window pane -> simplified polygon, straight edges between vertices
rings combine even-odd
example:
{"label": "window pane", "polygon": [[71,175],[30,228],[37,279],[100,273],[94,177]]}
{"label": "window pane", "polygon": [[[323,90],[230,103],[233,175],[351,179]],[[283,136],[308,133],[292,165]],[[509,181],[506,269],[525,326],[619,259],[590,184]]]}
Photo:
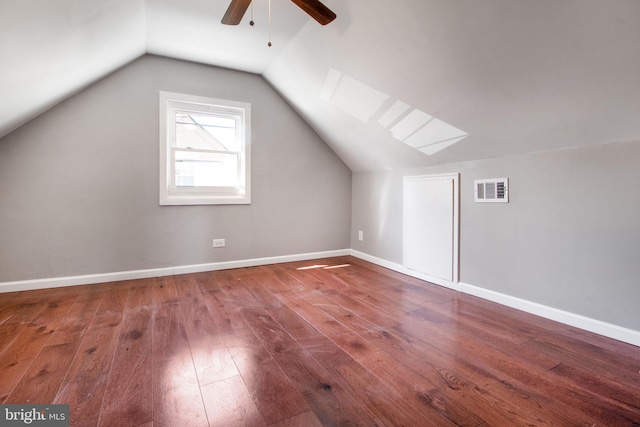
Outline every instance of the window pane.
{"label": "window pane", "polygon": [[181,148],[206,149],[221,151],[230,151],[235,152],[239,151],[239,142],[236,133],[236,118],[211,114],[178,111],[175,115],[176,127],[176,147]]}
{"label": "window pane", "polygon": [[238,155],[234,153],[207,153],[177,150],[175,152],[175,185],[178,187],[234,187],[239,185],[238,174]]}
{"label": "window pane", "polygon": [[251,204],[250,166],[251,138],[251,103],[234,101],[160,91],[160,117],[161,121],[160,138],[160,205],[203,205],[226,204]]}

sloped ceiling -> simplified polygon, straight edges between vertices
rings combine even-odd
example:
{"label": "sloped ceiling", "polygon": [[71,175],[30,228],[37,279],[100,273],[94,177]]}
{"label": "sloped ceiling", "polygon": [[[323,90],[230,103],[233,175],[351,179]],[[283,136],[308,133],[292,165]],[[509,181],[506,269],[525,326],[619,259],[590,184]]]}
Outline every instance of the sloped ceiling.
{"label": "sloped ceiling", "polygon": [[0,0],[0,100],[0,136],[4,135],[74,93],[144,53],[146,48],[144,0],[40,0],[18,1]]}
{"label": "sloped ceiling", "polygon": [[[592,144],[640,140],[640,0],[442,0],[325,0],[327,4],[339,17],[326,27],[318,25],[288,0],[272,0],[271,32],[267,25],[267,0],[254,0],[254,27],[248,25],[250,11],[240,26],[232,27],[219,24],[229,0],[35,0],[0,4],[0,137],[63,99],[146,52],[262,74],[354,171],[414,167]],[[265,46],[270,38],[274,47]]]}

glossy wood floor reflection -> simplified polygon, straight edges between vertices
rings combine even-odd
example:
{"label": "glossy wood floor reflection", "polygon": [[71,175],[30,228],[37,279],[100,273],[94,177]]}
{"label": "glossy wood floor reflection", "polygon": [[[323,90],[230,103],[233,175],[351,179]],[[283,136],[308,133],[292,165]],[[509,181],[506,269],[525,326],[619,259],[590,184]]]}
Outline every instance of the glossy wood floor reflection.
{"label": "glossy wood floor reflection", "polygon": [[0,294],[0,403],[69,403],[72,426],[301,426],[342,425],[434,426],[619,426],[640,425],[640,349],[410,278],[351,257],[338,258],[87,286],[14,293]]}

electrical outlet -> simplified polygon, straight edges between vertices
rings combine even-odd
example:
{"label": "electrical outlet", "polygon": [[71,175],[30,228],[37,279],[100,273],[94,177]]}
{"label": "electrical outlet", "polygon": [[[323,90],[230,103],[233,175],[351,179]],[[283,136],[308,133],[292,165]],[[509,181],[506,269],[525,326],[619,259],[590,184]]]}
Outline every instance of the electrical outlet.
{"label": "electrical outlet", "polygon": [[214,248],[218,248],[225,247],[225,239],[213,239],[213,246]]}
{"label": "electrical outlet", "polygon": [[364,231],[360,230],[358,232],[358,239],[359,241],[363,241],[363,232]]}

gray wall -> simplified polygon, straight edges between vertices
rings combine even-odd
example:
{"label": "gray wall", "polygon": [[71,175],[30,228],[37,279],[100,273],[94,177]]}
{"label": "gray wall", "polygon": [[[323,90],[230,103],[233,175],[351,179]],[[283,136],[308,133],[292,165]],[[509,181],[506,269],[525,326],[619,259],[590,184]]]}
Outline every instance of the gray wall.
{"label": "gray wall", "polygon": [[[0,282],[167,267],[344,249],[350,247],[351,171],[260,76],[153,56],[145,56],[77,94],[0,140]],[[252,106],[252,204],[248,206],[158,206],[159,150],[158,94],[160,90],[250,102]],[[212,249],[212,238],[226,238],[226,248]]]}
{"label": "gray wall", "polygon": [[[462,282],[635,330],[640,330],[640,196],[640,141],[554,151],[461,163],[443,166],[390,172],[353,173],[352,248],[402,265],[402,176],[409,175],[461,172],[460,278]],[[473,179],[498,178],[507,176],[510,181],[510,204],[473,203]],[[357,241],[357,230],[364,230],[364,242]]]}

